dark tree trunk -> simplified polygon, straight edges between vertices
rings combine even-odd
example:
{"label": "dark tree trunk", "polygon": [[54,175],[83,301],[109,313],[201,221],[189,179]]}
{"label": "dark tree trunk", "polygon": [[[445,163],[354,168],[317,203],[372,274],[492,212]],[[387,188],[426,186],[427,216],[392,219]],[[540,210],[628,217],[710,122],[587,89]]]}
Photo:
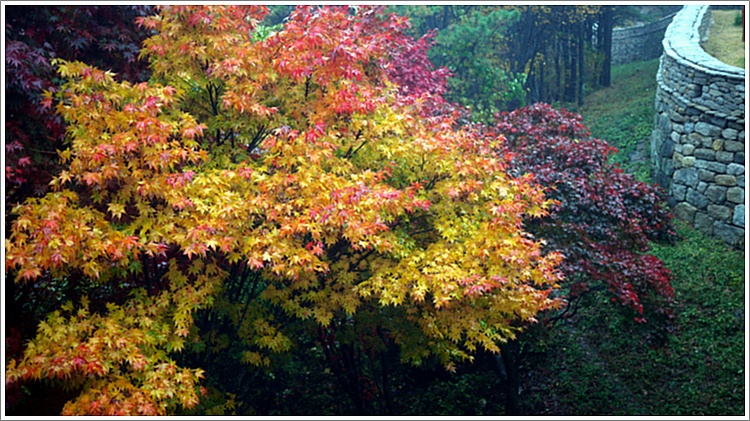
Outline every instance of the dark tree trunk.
{"label": "dark tree trunk", "polygon": [[577,56],[570,27],[568,26],[565,31],[566,47],[566,66],[565,91],[564,102],[574,102],[575,100],[576,82],[575,81],[577,73]]}
{"label": "dark tree trunk", "polygon": [[[537,17],[532,10],[524,10],[521,14],[517,22],[512,26],[508,59],[511,73],[527,73],[527,77],[524,87],[527,92],[526,99],[528,103],[533,103],[539,101],[544,95],[544,88],[539,85],[539,80],[534,74],[534,61],[540,51],[544,49],[545,41],[547,34],[547,28],[536,24]],[[526,72],[527,67],[532,70]]]}
{"label": "dark tree trunk", "polygon": [[540,99],[544,102],[549,102],[548,95],[547,91],[549,91],[545,85],[545,76],[544,78],[546,68],[544,59],[539,62],[539,68],[538,73],[539,71]]}
{"label": "dark tree trunk", "polygon": [[579,107],[584,104],[584,100],[585,68],[584,53],[585,31],[586,22],[580,24],[578,35],[578,39],[577,43],[578,53],[578,84],[577,82],[578,87],[577,91],[578,101],[577,103]]}
{"label": "dark tree trunk", "polygon": [[612,47],[612,34],[614,23],[614,6],[602,6],[598,30],[601,35],[600,37],[601,41],[599,48],[603,55],[604,60],[599,82],[602,87],[609,87],[611,84],[611,69]]}
{"label": "dark tree trunk", "polygon": [[389,350],[396,349],[391,347],[381,353],[381,370],[383,399],[385,403],[385,409],[386,415],[392,415],[395,413],[394,408],[394,404],[392,395],[390,389],[389,377],[388,362],[388,353],[391,351]]}
{"label": "dark tree trunk", "polygon": [[443,11],[444,11],[443,16],[443,21],[441,27],[442,28],[443,28],[447,27],[451,19],[451,15],[452,9],[451,11],[452,6],[444,6]]}
{"label": "dark tree trunk", "polygon": [[562,94],[563,78],[562,73],[563,71],[560,60],[561,60],[561,51],[562,45],[560,40],[558,37],[556,44],[556,51],[554,52],[555,70],[555,74],[556,78],[555,83],[555,89],[554,93],[556,97],[554,99],[562,98]]}
{"label": "dark tree trunk", "polygon": [[357,351],[352,345],[341,345],[341,358],[344,367],[344,371],[349,387],[347,388],[356,408],[356,415],[370,415],[369,408],[364,399],[363,389],[363,385],[360,379],[360,369],[357,355]]}
{"label": "dark tree trunk", "polygon": [[340,387],[348,394],[354,406],[355,415],[370,415],[369,408],[364,399],[363,392],[363,386],[360,380],[360,374],[361,370],[358,355],[358,351],[353,346],[345,344],[338,344],[329,332],[327,332],[320,328],[318,340],[322,347],[329,367],[336,377]]}
{"label": "dark tree trunk", "polygon": [[506,392],[505,415],[520,415],[520,400],[519,395],[520,383],[519,360],[520,346],[517,339],[501,344],[501,354],[506,376]]}

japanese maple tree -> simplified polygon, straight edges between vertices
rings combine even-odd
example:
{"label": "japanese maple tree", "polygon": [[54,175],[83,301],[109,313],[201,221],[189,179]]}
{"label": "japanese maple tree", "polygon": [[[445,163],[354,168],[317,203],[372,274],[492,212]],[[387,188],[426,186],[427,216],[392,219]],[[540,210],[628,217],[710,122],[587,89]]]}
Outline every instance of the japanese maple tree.
{"label": "japanese maple tree", "polygon": [[531,232],[547,241],[547,248],[563,252],[565,258],[560,267],[564,274],[571,304],[589,289],[604,287],[612,292],[612,298],[633,310],[636,321],[645,323],[647,313],[655,316],[649,320],[659,325],[669,318],[674,293],[670,284],[671,274],[659,259],[647,253],[650,241],[667,241],[674,236],[664,190],[641,182],[608,161],[616,149],[604,141],[591,137],[580,116],[565,110],[556,110],[547,104],[539,103],[519,110],[498,114],[494,130],[507,138],[496,152],[511,157],[510,164],[519,174],[534,173],[536,182],[547,188],[547,195],[557,201],[547,217],[530,221],[526,226]]}
{"label": "japanese maple tree", "polygon": [[540,312],[560,304],[550,295],[560,279],[558,252],[547,252],[523,227],[525,221],[546,216],[551,203],[531,176],[511,177],[502,155],[492,154],[504,140],[468,127],[458,130],[454,113],[424,118],[424,99],[404,100],[404,90],[389,77],[388,64],[404,31],[405,19],[381,14],[378,7],[297,7],[278,32],[257,36],[258,23],[268,11],[264,6],[164,6],[158,15],[137,20],[144,29],[156,31],[141,49],[154,76],[147,82],[116,81],[115,75],[80,62],[59,60],[56,64],[64,84],[57,94],[48,92],[40,104],[54,109],[67,124],[66,149],[60,153],[63,169],[52,181],[52,192],[19,205],[5,247],[7,276],[18,283],[61,280],[77,285],[77,295],[46,317],[21,357],[6,364],[6,385],[40,378],[60,382],[81,392],[64,406],[62,414],[127,415],[166,414],[196,405],[209,391],[201,387],[204,369],[178,364],[180,352],[197,344],[222,349],[196,320],[206,313],[225,314],[243,342],[242,360],[251,365],[268,366],[299,339],[286,328],[291,320],[326,331],[364,314],[389,335],[407,362],[435,355],[447,368],[481,350],[495,352]]}

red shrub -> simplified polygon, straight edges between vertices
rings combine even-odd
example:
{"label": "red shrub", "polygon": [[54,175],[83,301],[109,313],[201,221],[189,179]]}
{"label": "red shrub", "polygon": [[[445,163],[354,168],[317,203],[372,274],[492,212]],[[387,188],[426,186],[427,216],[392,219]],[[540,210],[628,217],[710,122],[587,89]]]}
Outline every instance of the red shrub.
{"label": "red shrub", "polygon": [[520,175],[530,173],[540,185],[547,187],[547,195],[560,202],[547,218],[527,221],[528,229],[548,242],[548,249],[562,252],[566,257],[561,268],[565,273],[572,301],[586,291],[599,285],[608,287],[616,300],[635,311],[637,321],[644,322],[646,313],[654,312],[669,315],[673,292],[670,282],[671,274],[659,259],[646,253],[649,249],[649,241],[671,239],[674,235],[671,226],[671,215],[665,203],[665,193],[660,188],[640,182],[609,161],[616,149],[603,140],[592,138],[579,115],[564,110],[559,111],[546,104],[537,104],[514,111],[498,114],[494,129],[506,136],[506,141],[497,152],[509,156],[511,165]]}

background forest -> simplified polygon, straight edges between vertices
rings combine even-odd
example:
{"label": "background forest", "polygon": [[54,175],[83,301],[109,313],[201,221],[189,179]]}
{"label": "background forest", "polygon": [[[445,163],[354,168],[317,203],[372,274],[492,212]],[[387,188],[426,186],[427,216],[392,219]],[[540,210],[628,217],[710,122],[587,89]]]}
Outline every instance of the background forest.
{"label": "background forest", "polygon": [[7,415],[222,415],[735,415],[744,413],[744,256],[671,221],[663,190],[648,183],[648,171],[629,161],[652,116],[655,61],[610,68],[611,28],[657,19],[680,6],[447,6],[367,7],[5,6],[6,64],[5,409]]}

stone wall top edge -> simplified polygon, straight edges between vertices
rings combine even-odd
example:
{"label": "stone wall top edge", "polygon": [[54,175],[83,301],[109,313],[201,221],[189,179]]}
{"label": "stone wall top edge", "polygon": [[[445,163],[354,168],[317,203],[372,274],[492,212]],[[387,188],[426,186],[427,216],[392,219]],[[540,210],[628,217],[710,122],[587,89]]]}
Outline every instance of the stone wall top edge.
{"label": "stone wall top edge", "polygon": [[625,31],[617,33],[613,32],[612,36],[613,40],[617,40],[626,39],[633,37],[643,36],[648,35],[655,33],[661,33],[666,28],[662,27],[656,27],[654,28],[649,28],[648,30],[638,31],[631,31],[625,32]]}
{"label": "stone wall top edge", "polygon": [[700,44],[699,28],[704,14],[708,12],[708,5],[689,5],[682,8],[674,17],[665,34],[663,42],[664,52],[681,64],[713,76],[720,76],[740,81],[745,79],[745,70],[722,62],[704,51]]}
{"label": "stone wall top edge", "polygon": [[665,43],[664,53],[669,56],[682,65],[707,74],[713,76],[718,76],[734,80],[738,82],[744,81],[745,77],[745,70],[737,67],[731,66],[720,61],[709,55],[702,50],[698,51],[690,51],[691,58],[686,57],[686,52],[671,48]]}
{"label": "stone wall top edge", "polygon": [[651,33],[660,32],[664,30],[669,25],[669,21],[665,21],[656,22],[649,25],[628,27],[624,28],[619,28],[613,29],[612,35],[613,39],[618,39],[630,37],[636,35],[646,35]]}

